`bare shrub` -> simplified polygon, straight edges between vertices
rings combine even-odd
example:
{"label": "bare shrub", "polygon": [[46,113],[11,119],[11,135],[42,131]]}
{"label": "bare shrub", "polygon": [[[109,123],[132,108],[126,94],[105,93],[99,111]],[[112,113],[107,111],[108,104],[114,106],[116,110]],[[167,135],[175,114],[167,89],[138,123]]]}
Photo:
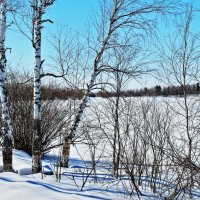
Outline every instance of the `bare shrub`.
{"label": "bare shrub", "polygon": [[[29,80],[30,78],[27,74],[21,75],[15,72],[10,72],[8,79],[8,92],[9,110],[13,127],[14,148],[28,152],[30,154],[32,154],[32,144],[33,134],[32,136],[34,126],[32,118],[33,114],[33,87],[31,82],[24,84],[25,80]],[[48,152],[51,148],[56,147],[63,144],[60,144],[59,136],[66,133],[62,130],[67,130],[72,116],[74,112],[75,106],[72,108],[72,100],[76,105],[76,100],[69,99],[65,101],[55,99],[53,100],[47,100],[48,98],[44,101],[42,101],[42,121],[41,125],[42,135],[42,153]],[[48,90],[45,90],[47,96]]]}

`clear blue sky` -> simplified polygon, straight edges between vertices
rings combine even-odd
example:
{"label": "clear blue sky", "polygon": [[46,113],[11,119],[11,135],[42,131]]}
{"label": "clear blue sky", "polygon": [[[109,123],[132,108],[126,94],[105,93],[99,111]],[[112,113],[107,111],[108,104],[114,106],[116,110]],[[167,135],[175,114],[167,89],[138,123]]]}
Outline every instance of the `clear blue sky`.
{"label": "clear blue sky", "polygon": [[48,10],[47,14],[53,21],[58,23],[61,22],[65,23],[71,27],[74,28],[82,28],[86,22],[89,15],[92,9],[97,7],[98,1],[99,0],[56,0],[55,4]]}
{"label": "clear blue sky", "polygon": [[[79,31],[84,30],[90,15],[93,9],[97,8],[99,0],[57,0],[47,11],[45,18],[48,18],[54,21],[54,24],[46,24],[46,28],[43,31],[43,43],[42,52],[43,58],[47,56],[51,53],[48,48],[48,43],[47,39],[50,31],[55,31],[57,24],[62,24],[72,28],[73,29],[78,29]],[[22,35],[11,30],[9,30],[7,36],[6,43],[8,47],[12,48],[12,54],[7,53],[8,59],[8,63],[12,63],[12,66],[18,66],[16,67],[22,66],[29,71],[33,72],[34,59],[33,50],[30,42]],[[199,26],[200,28],[200,12],[195,19],[193,25],[193,29],[200,31]],[[200,0],[193,0],[193,1],[198,8],[200,8]],[[165,27],[161,29],[161,33],[173,30]],[[148,85],[149,78],[148,81],[141,80],[142,85]],[[186,0],[182,1],[192,2],[192,0]]]}
{"label": "clear blue sky", "polygon": [[[97,7],[98,0],[58,0],[50,7],[49,7],[44,17],[52,20],[55,24],[48,24],[47,22],[45,29],[43,29],[43,39],[42,55],[45,57],[50,54],[48,47],[48,43],[47,39],[50,33],[55,31],[58,24],[65,25],[73,29],[82,30],[86,24],[89,16],[93,8]],[[27,40],[24,36],[12,30],[8,30],[7,32],[6,45],[8,48],[12,48],[12,53],[7,53],[8,63],[11,63],[12,66],[22,65],[26,69],[32,71],[34,62],[33,51],[31,44],[31,42]]]}

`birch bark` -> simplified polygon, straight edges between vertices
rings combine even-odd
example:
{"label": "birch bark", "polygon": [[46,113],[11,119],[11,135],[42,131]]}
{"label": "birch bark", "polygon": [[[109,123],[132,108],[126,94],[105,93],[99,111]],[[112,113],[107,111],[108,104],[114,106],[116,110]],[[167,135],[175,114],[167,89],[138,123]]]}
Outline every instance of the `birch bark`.
{"label": "birch bark", "polygon": [[61,166],[66,167],[68,167],[69,163],[70,147],[72,140],[75,135],[77,128],[80,122],[85,108],[88,102],[88,99],[94,85],[98,70],[95,68],[92,75],[90,83],[86,92],[79,107],[79,109],[78,114],[77,114],[70,130],[70,132],[64,139],[63,148],[62,157],[62,161]]}
{"label": "birch bark", "polygon": [[41,171],[42,167],[41,159],[42,149],[42,143],[41,122],[41,62],[41,38],[42,22],[43,6],[41,3],[41,6],[35,6],[34,29],[34,36],[35,34],[34,42],[35,56],[34,77],[34,117],[33,115],[34,123],[33,146],[32,149],[32,171],[33,173],[37,173]]}
{"label": "birch bark", "polygon": [[33,173],[37,173],[41,171],[42,169],[41,157],[42,155],[42,142],[41,121],[41,71],[41,67],[43,62],[41,59],[41,47],[42,35],[43,23],[47,22],[51,22],[51,20],[42,20],[42,17],[45,13],[45,9],[49,6],[53,4],[55,0],[33,0],[33,6],[32,4],[33,12],[33,41],[32,41],[35,52],[35,56],[34,77],[34,110],[33,114],[34,126],[34,130],[32,146],[32,171]]}
{"label": "birch bark", "polygon": [[2,150],[3,158],[3,167],[5,172],[10,171],[12,171],[12,130],[11,126],[9,113],[8,108],[7,96],[7,92],[5,84],[6,78],[6,50],[5,46],[6,26],[6,0],[1,0],[0,3],[0,93],[1,103],[3,128],[3,152]]}
{"label": "birch bark", "polygon": [[64,137],[63,148],[62,157],[62,161],[61,165],[65,167],[69,167],[68,166],[70,151],[70,146],[75,135],[77,128],[78,127],[88,102],[89,96],[91,93],[91,92],[96,80],[96,78],[100,72],[99,65],[100,62],[102,58],[104,52],[108,44],[108,42],[112,34],[113,30],[113,24],[114,18],[117,12],[118,11],[114,10],[110,19],[110,22],[108,31],[104,39],[100,48],[97,52],[95,59],[94,58],[93,70],[89,84],[84,96],[79,107],[79,110],[72,125],[70,129],[70,133],[66,135],[65,139]]}

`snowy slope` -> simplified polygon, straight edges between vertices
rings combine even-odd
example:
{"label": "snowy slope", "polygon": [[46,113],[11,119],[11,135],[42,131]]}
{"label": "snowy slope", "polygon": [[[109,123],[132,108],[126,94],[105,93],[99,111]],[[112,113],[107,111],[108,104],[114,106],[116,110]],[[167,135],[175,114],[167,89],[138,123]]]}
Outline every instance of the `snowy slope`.
{"label": "snowy slope", "polygon": [[[85,168],[82,162],[75,153],[75,150],[72,149],[72,153],[74,154],[74,158],[70,160],[71,165],[71,169],[69,169],[63,173],[60,183],[56,182],[56,176],[44,175],[42,180],[42,174],[31,174],[31,157],[23,151],[15,150],[13,151],[14,155],[13,162],[13,166],[16,173],[0,173],[0,200],[13,200],[11,199],[19,200],[24,200],[28,199],[33,200],[63,200],[72,200],[100,199],[104,200],[119,199],[127,199],[126,192],[123,188],[118,181],[113,179],[110,174],[106,173],[106,169],[99,169],[97,173],[98,183],[93,179],[93,176],[89,177],[82,191],[81,192],[81,188],[87,175],[86,175],[90,170]],[[46,160],[52,156],[53,155],[47,156],[43,162],[43,167],[44,165],[52,167],[52,163]],[[147,195],[144,199],[154,199],[153,196],[148,193],[148,189],[145,191]],[[2,170],[2,161],[1,148],[0,151],[0,167]],[[138,199],[135,193],[134,195],[134,199]]]}
{"label": "snowy slope", "polygon": [[[33,200],[85,200],[96,199],[109,200],[138,199],[137,195],[134,191],[131,196],[127,195],[130,191],[126,184],[128,178],[126,175],[122,176],[123,180],[114,179],[111,174],[108,163],[102,162],[97,165],[95,175],[89,173],[91,172],[90,162],[86,160],[81,160],[80,158],[81,154],[77,154],[75,147],[72,147],[72,157],[70,160],[70,169],[62,169],[63,174],[62,174],[60,183],[56,182],[56,175],[51,175],[31,174],[31,157],[23,151],[14,150],[13,165],[15,173],[0,173],[0,200],[27,200],[25,199]],[[43,158],[43,166],[45,166],[45,172],[53,168],[53,163],[56,157],[55,154],[59,152],[58,150]],[[143,185],[140,189],[145,196],[141,197],[142,200],[153,199],[161,199],[150,192],[148,184]],[[1,148],[0,151],[0,168],[2,171],[2,161]],[[196,192],[194,199],[200,199],[200,192]],[[87,153],[82,146],[82,154]],[[147,184],[149,180],[145,178]],[[160,179],[157,184],[161,184]],[[84,186],[82,190],[81,189],[84,183]],[[89,177],[86,175],[90,174]]]}
{"label": "snowy slope", "polygon": [[30,177],[24,177],[17,174],[11,173],[4,173],[0,175],[0,182],[1,188],[0,186],[1,198],[3,200],[9,199],[12,200],[12,199],[19,200],[28,199],[33,200],[37,199],[38,200],[43,200],[47,199],[51,200],[56,199],[80,199],[77,195],[71,194],[63,189],[59,188],[56,184],[50,184],[45,181],[41,181],[38,177],[33,176],[32,178]]}

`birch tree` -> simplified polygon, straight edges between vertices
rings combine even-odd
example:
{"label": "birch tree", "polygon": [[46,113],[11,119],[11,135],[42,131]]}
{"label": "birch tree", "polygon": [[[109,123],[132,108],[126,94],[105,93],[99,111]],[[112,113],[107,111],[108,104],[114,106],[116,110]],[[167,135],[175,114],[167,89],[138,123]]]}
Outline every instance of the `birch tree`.
{"label": "birch tree", "polygon": [[6,61],[7,63],[6,56],[6,49],[5,45],[6,33],[7,24],[6,23],[7,1],[6,0],[1,0],[0,3],[0,89],[1,107],[2,111],[3,135],[3,149],[2,153],[3,155],[3,159],[4,171],[12,171],[12,131],[9,113],[8,111],[7,94],[7,90],[5,85],[6,77]]}
{"label": "birch tree", "polygon": [[[109,52],[114,48],[124,48],[128,47],[131,43],[125,43],[123,39],[126,35],[134,32],[140,34],[144,31],[150,31],[155,18],[153,18],[153,13],[166,14],[174,11],[174,7],[178,1],[172,0],[152,0],[144,2],[139,0],[113,0],[109,5],[107,1],[103,1],[102,7],[100,9],[100,13],[96,13],[96,16],[100,16],[100,18],[94,20],[93,26],[96,27],[97,35],[96,39],[91,42],[91,38],[89,38],[91,44],[96,44],[91,46],[91,51],[94,51],[94,58],[93,60],[91,77],[86,90],[83,98],[80,104],[78,113],[75,118],[70,130],[69,134],[67,134],[64,140],[63,149],[63,157],[62,164],[66,167],[68,164],[70,148],[70,145],[76,133],[79,124],[83,115],[84,110],[88,102],[90,94],[95,85],[96,78],[104,72],[112,72],[116,70],[113,67],[104,62],[104,59]],[[125,72],[128,73],[135,73],[130,71]]]}
{"label": "birch tree", "polygon": [[7,24],[7,12],[14,12],[19,8],[21,7],[21,4],[19,0],[14,1],[0,0],[0,90],[1,106],[2,118],[3,138],[3,147],[2,151],[3,159],[3,163],[4,171],[12,171],[12,142],[13,136],[11,123],[8,106],[7,90],[5,82],[6,82],[6,67],[7,63],[6,56],[6,52],[8,48],[5,47],[6,37],[6,33],[7,27],[11,25],[13,23]]}
{"label": "birch tree", "polygon": [[33,47],[35,51],[35,56],[34,77],[34,111],[33,115],[34,123],[33,147],[32,154],[32,169],[33,173],[35,173],[40,172],[42,168],[41,159],[42,140],[41,127],[41,68],[44,61],[41,60],[41,47],[42,35],[43,23],[48,22],[52,22],[49,20],[43,20],[42,17],[45,13],[46,8],[53,4],[55,0],[34,0],[32,4],[33,14],[32,22],[33,24],[33,36],[32,41]]}

